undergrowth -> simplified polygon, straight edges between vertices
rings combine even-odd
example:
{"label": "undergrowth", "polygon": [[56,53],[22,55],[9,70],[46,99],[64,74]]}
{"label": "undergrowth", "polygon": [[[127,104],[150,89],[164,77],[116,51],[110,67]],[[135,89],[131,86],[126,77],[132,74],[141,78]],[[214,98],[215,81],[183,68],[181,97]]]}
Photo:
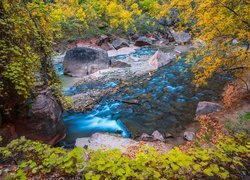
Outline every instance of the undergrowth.
{"label": "undergrowth", "polygon": [[57,178],[62,177],[70,177],[88,179],[188,179],[193,178],[197,179],[209,177],[223,179],[229,178],[234,179],[245,177],[249,177],[248,173],[250,165],[250,144],[249,137],[245,134],[238,134],[233,137],[221,136],[215,145],[208,147],[193,147],[186,152],[181,151],[177,146],[167,154],[159,155],[155,149],[143,147],[136,155],[135,158],[130,158],[116,149],[105,151],[89,151],[79,148],[75,148],[69,151],[60,147],[54,148],[49,146],[35,141],[28,140],[24,138],[14,140],[5,147],[0,147],[1,164],[7,164],[14,163],[18,165],[18,169],[15,174],[5,174],[5,179],[25,179],[29,177],[44,179],[51,177]]}

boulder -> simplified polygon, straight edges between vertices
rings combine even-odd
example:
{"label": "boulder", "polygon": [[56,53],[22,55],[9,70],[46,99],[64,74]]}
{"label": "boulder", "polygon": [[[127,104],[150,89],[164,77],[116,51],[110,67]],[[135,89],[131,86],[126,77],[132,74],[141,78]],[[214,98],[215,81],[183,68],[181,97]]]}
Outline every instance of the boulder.
{"label": "boulder", "polygon": [[183,136],[185,140],[189,141],[193,141],[195,137],[195,133],[190,131],[186,131],[185,133],[184,131],[184,136]]}
{"label": "boulder", "polygon": [[125,47],[129,47],[129,43],[128,40],[121,38],[119,38],[115,40],[112,42],[112,45],[115,49],[119,49]]}
{"label": "boulder", "polygon": [[199,102],[196,110],[196,115],[203,115],[211,113],[217,111],[221,110],[224,107],[220,105],[221,104],[211,102],[203,101],[201,102]]}
{"label": "boulder", "polygon": [[[140,149],[142,145],[141,143],[134,140],[128,138],[118,137],[110,134],[104,133],[96,133],[91,136],[92,137],[84,138],[78,138],[77,137],[75,146],[87,149],[86,148],[94,150],[102,149],[103,150],[119,149],[124,153],[129,153],[129,155],[132,155]],[[157,141],[153,142],[146,142],[142,144],[144,144],[148,147],[153,147],[160,153],[168,153],[173,147],[172,145],[163,143],[164,142]]]}
{"label": "boulder", "polygon": [[172,32],[172,34],[177,44],[178,42],[178,44],[189,43],[191,40],[191,35],[189,33],[183,32]]}
{"label": "boulder", "polygon": [[107,52],[104,50],[99,48],[89,47],[77,47],[79,48],[74,48],[66,52],[63,63],[63,68],[64,74],[77,77],[85,76],[93,73],[99,70],[109,68],[110,64],[110,60],[109,60]]}
{"label": "boulder", "polygon": [[132,41],[136,41],[140,36],[137,34],[133,34],[130,38]]}
{"label": "boulder", "polygon": [[153,132],[152,135],[154,139],[154,140],[165,141],[165,140],[163,136],[160,132],[156,130],[156,131]]}
{"label": "boulder", "polygon": [[165,39],[161,38],[161,39],[156,41],[154,44],[154,45],[159,46],[167,46],[165,45],[169,44],[169,40],[167,39]]}
{"label": "boulder", "polygon": [[38,95],[32,104],[28,114],[29,116],[21,121],[15,122],[16,131],[19,136],[24,136],[30,139],[42,141],[44,143],[51,144],[55,144],[61,140],[65,137],[65,128],[62,117],[63,110],[62,106],[54,96],[52,90],[44,90]]}
{"label": "boulder", "polygon": [[127,148],[132,147],[138,146],[139,144],[139,143],[131,139],[127,138],[119,137],[109,134],[99,133],[95,133],[89,138],[78,138],[77,137],[75,146],[78,147],[86,148],[94,150],[102,149],[104,150],[117,149],[117,148],[121,150],[122,152],[126,152]]}
{"label": "boulder", "polygon": [[110,39],[107,35],[103,35],[103,34],[99,36],[96,43],[99,47],[100,46],[104,43],[108,43],[110,40]]}
{"label": "boulder", "polygon": [[110,41],[110,40],[109,36],[105,35],[100,35],[97,40],[96,44],[103,49],[107,51],[112,50],[116,49],[112,46],[113,45],[109,43]]}
{"label": "boulder", "polygon": [[152,45],[153,43],[153,41],[151,39],[144,36],[140,37],[136,40],[135,45],[136,46],[142,47],[143,46]]}
{"label": "boulder", "polygon": [[168,64],[172,62],[175,57],[176,59],[176,55],[173,53],[165,53],[161,51],[157,51],[151,58],[150,56],[149,63],[150,67],[154,68],[152,69],[157,69]]}
{"label": "boulder", "polygon": [[168,26],[169,24],[169,20],[164,17],[163,17],[159,19],[158,22],[160,25],[164,26]]}
{"label": "boulder", "polygon": [[164,32],[163,32],[165,39],[166,39],[170,42],[176,41],[175,40],[172,33],[171,34],[171,29],[168,27],[166,27]]}
{"label": "boulder", "polygon": [[116,50],[115,49],[112,45],[113,44],[107,43],[103,43],[100,47],[106,51],[112,50]]}
{"label": "boulder", "polygon": [[148,133],[144,133],[140,136],[139,140],[142,141],[154,141],[154,140],[152,136],[147,134]]}
{"label": "boulder", "polygon": [[166,132],[165,133],[165,138],[173,138],[174,137],[173,134]]}

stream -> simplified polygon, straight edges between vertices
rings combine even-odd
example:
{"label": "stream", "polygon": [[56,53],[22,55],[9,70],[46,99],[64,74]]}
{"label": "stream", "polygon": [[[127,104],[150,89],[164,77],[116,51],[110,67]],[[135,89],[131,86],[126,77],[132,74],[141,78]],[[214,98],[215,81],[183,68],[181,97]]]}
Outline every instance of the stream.
{"label": "stream", "polygon": [[[94,132],[107,132],[127,137],[135,137],[139,136],[143,133],[151,134],[155,129],[162,133],[167,132],[174,134],[184,131],[186,126],[193,122],[195,115],[195,111],[199,101],[219,101],[223,87],[230,78],[226,76],[215,75],[209,82],[207,87],[196,89],[192,82],[193,78],[193,74],[190,70],[191,64],[185,63],[185,58],[158,69],[152,73],[130,79],[126,86],[122,87],[119,91],[113,94],[105,96],[91,111],[79,113],[65,112],[63,116],[64,121],[67,128],[67,136],[62,142],[64,146],[68,146],[73,145],[76,138],[91,136]],[[85,84],[81,89],[92,88],[106,88],[119,86],[119,82],[115,81],[101,84]],[[141,48],[135,53],[127,56],[153,55],[156,51],[148,48]],[[66,93],[73,93],[79,91],[79,89],[73,88],[65,88]],[[62,77],[64,76],[60,68],[60,64],[57,67]],[[124,56],[119,56],[115,59],[124,58]],[[70,82],[69,77],[66,80]],[[137,103],[129,103],[131,101]]]}

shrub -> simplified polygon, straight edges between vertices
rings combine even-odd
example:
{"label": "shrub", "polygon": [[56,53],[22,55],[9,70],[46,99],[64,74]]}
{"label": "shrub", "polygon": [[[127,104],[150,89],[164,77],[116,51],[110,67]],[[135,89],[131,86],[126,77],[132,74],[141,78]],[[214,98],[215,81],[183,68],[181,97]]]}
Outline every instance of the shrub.
{"label": "shrub", "polygon": [[18,165],[18,169],[13,178],[38,177],[49,177],[56,174],[62,177],[79,177],[87,179],[163,179],[182,179],[211,177],[221,179],[246,177],[249,169],[250,151],[250,142],[248,137],[244,134],[239,134],[234,137],[230,137],[222,136],[215,146],[207,148],[194,147],[184,154],[177,146],[167,154],[159,155],[157,151],[152,148],[144,147],[137,153],[135,158],[130,158],[123,154],[117,149],[105,151],[87,151],[80,148],[75,148],[71,150],[50,147],[50,146],[22,138],[13,141],[5,147],[0,147],[0,153],[3,158],[1,163],[9,163],[13,159]]}

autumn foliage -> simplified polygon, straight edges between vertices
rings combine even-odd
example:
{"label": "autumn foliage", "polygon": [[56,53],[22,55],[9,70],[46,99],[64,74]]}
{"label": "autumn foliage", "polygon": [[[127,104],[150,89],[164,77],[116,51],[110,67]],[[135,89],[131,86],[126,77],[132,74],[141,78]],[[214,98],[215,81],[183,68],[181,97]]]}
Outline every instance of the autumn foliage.
{"label": "autumn foliage", "polygon": [[[179,11],[181,20],[179,25],[181,29],[187,29],[189,26],[190,32],[195,36],[194,41],[198,41],[201,47],[192,53],[192,59],[196,61],[193,70],[195,73],[195,81],[197,86],[204,84],[207,84],[207,79],[212,77],[213,74],[217,72],[230,72],[241,77],[244,71],[249,71],[250,65],[249,57],[250,37],[250,6],[249,2],[240,0],[171,0],[169,4],[169,8],[175,8]],[[197,58],[202,60],[197,61]]]}

